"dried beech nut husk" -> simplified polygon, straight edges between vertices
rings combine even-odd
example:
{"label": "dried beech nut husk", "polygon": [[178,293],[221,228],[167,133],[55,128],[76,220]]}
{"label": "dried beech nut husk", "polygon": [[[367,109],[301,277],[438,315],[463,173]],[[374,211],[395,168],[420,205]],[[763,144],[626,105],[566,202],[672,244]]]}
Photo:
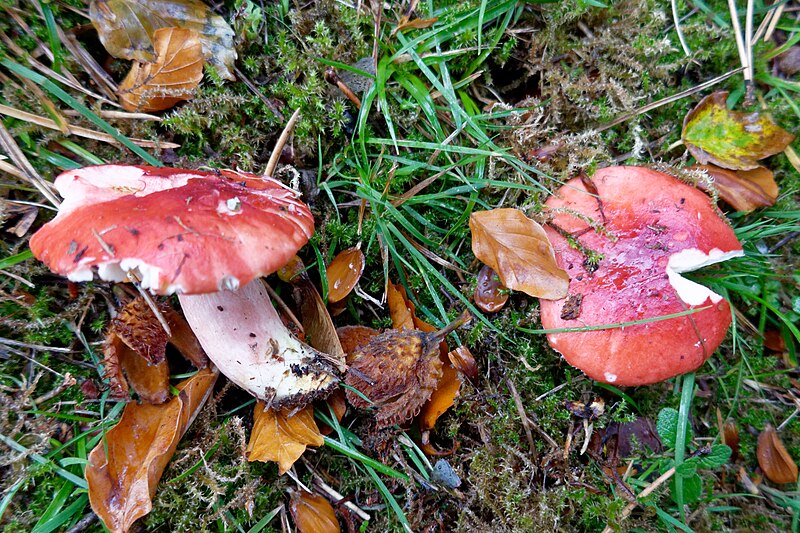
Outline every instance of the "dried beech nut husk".
{"label": "dried beech nut husk", "polygon": [[358,408],[378,407],[375,417],[379,428],[404,423],[418,414],[421,408],[437,387],[442,375],[442,361],[439,350],[440,342],[452,331],[469,321],[470,315],[465,313],[440,331],[429,333],[417,330],[390,330],[374,337],[365,345],[356,350],[346,378],[347,385],[360,392],[370,400],[365,400],[362,396],[349,389],[345,393],[351,405]]}
{"label": "dried beech nut husk", "polygon": [[359,280],[364,270],[365,262],[364,256],[360,248],[356,247],[342,251],[338,254],[327,267],[327,277],[329,286],[328,301],[331,303],[336,303],[346,298],[355,287]]}
{"label": "dried beech nut husk", "polygon": [[329,502],[321,496],[316,494],[298,490],[291,493],[290,511],[299,532],[302,533],[336,533],[340,532],[340,527],[333,508]]}
{"label": "dried beech nut husk", "polygon": [[494,270],[485,264],[478,273],[477,282],[473,298],[476,306],[483,311],[489,313],[493,313],[502,309],[505,305],[508,299],[507,287],[503,286]]}
{"label": "dried beech nut husk", "polygon": [[779,484],[796,483],[798,475],[798,467],[786,449],[778,435],[774,427],[768,424],[758,437],[757,450],[757,456],[759,465],[767,478],[771,481]]}

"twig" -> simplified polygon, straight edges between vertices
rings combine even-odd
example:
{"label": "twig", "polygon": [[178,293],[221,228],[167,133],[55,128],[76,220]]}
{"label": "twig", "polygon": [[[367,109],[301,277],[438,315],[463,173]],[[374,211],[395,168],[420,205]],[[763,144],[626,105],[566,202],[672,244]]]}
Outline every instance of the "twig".
{"label": "twig", "polygon": [[711,87],[725,80],[735,74],[743,71],[745,67],[743,66],[691,88],[653,102],[649,103],[634,111],[626,113],[607,123],[599,126],[593,130],[599,133],[618,125],[634,117],[657,108],[663,106]]}
{"label": "twig", "polygon": [[[345,497],[328,485],[314,472],[312,472],[316,484],[320,489],[338,502],[344,500]],[[356,514],[365,521],[370,520],[370,515],[352,502],[348,501],[343,501],[344,506]]]}
{"label": "twig", "polygon": [[41,396],[33,400],[34,405],[39,405],[57,396],[70,387],[77,383],[76,379],[69,373],[65,373],[62,383],[53,389]]}
{"label": "twig", "polygon": [[[56,130],[60,130],[58,124],[53,120],[7,106],[0,104],[0,114],[9,116],[47,128]],[[79,126],[67,125],[69,133],[77,136],[96,140],[115,145],[119,144],[117,140],[111,135]],[[157,147],[164,148],[177,148],[181,145],[169,142],[156,142],[148,140],[131,138],[130,141],[137,145],[142,147],[153,148]]]}
{"label": "twig", "polygon": [[277,141],[274,149],[271,155],[264,173],[264,177],[272,177],[280,157],[283,148],[292,132],[297,121],[300,115],[300,109],[298,108],[293,113]]}
{"label": "twig", "polygon": [[78,522],[64,533],[79,533],[83,531],[90,525],[96,521],[99,517],[93,512],[89,512]]}
{"label": "twig", "polygon": [[167,335],[168,340],[172,338],[172,332],[165,317],[163,315],[149,293],[141,287],[141,280],[137,274],[131,270],[127,270],[127,276],[129,279],[133,283],[139,294],[149,307]]}
{"label": "twig", "polygon": [[[155,121],[159,122],[163,120],[162,117],[145,113],[139,113],[111,110],[106,110],[96,110],[95,113],[103,118]],[[62,111],[65,116],[80,117],[81,115],[77,110],[67,109]]]}
{"label": "twig", "polygon": [[13,279],[31,288],[35,288],[35,285],[31,282],[25,279],[18,275],[3,269],[0,269],[0,275],[4,275]]}
{"label": "twig", "polygon": [[332,67],[328,67],[325,72],[324,78],[329,83],[337,86],[354,105],[360,110],[361,108],[361,102],[357,95],[338,77],[334,68]]}
{"label": "twig", "polygon": [[[663,474],[644,489],[637,496],[638,500],[647,496],[672,477],[675,473],[676,469],[672,467]],[[639,501],[628,504],[623,510],[619,518],[620,522],[626,519],[639,504]],[[609,523],[602,533],[612,533],[613,529]]]}
{"label": "twig", "polygon": [[532,434],[531,428],[520,396],[512,380],[507,378],[506,381],[518,412],[529,444],[531,453],[534,453],[536,449]]}
{"label": "twig", "polygon": [[741,27],[738,16],[735,0],[728,0],[728,2],[733,28],[736,43],[741,65],[744,70],[744,74],[745,82],[748,82],[749,71],[748,56],[743,39]]}
{"label": "twig", "polygon": [[0,120],[0,146],[11,159],[18,169],[23,172],[27,180],[32,185],[52,204],[56,207],[60,207],[60,202],[50,188],[51,184],[45,180],[34,168],[17,145],[10,133]]}
{"label": "twig", "polygon": [[14,346],[22,348],[27,348],[32,350],[45,351],[73,354],[81,353],[80,351],[67,348],[53,347],[44,345],[27,343],[0,337],[0,344],[4,344],[10,346]]}

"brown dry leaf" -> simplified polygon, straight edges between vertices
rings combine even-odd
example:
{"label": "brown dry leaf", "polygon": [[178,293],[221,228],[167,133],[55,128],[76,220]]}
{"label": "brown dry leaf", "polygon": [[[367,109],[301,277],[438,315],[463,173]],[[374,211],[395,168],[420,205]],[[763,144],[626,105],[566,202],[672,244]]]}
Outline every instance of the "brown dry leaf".
{"label": "brown dry leaf", "polygon": [[355,247],[340,252],[331,262],[327,268],[327,276],[329,288],[328,299],[329,303],[335,303],[340,301],[347,297],[357,284],[364,270],[365,264],[365,259],[363,253],[359,247]]}
{"label": "brown dry leaf", "polygon": [[[714,179],[714,187],[719,193],[719,198],[738,211],[750,212],[760,207],[766,207],[774,205],[779,192],[778,186],[771,171],[763,166],[759,166],[752,170],[729,170],[713,165],[696,165],[692,167],[706,171]],[[703,189],[704,183],[697,184]]]}
{"label": "brown dry leaf", "polygon": [[477,364],[471,352],[467,347],[462,345],[453,350],[448,353],[448,358],[450,362],[456,370],[467,377],[470,381],[475,382],[478,378],[478,371]]}
{"label": "brown dry leaf", "polygon": [[237,55],[234,46],[234,32],[224,19],[211,11],[208,6],[199,0],[92,0],[89,10],[90,20],[97,30],[101,41],[108,52],[115,57],[147,62],[156,61],[156,53],[154,43],[154,32],[161,28],[184,28],[196,31],[199,35],[205,59],[214,66],[221,77],[232,81],[236,79],[234,75],[234,63]]}
{"label": "brown dry leaf", "polygon": [[292,491],[290,506],[290,510],[296,526],[300,533],[340,533],[340,527],[333,508],[327,500],[319,495],[302,490]]}
{"label": "brown dry leaf", "polygon": [[732,450],[730,463],[732,463],[736,461],[739,455],[740,443],[740,438],[737,426],[734,421],[726,421],[723,426],[723,430],[721,435],[723,444],[729,446]]}
{"label": "brown dry leaf", "polygon": [[483,311],[489,313],[494,313],[502,309],[508,301],[509,295],[507,290],[500,281],[499,277],[492,268],[487,265],[483,265],[477,276],[477,281],[473,299],[477,307]]}
{"label": "brown dry leaf", "polygon": [[758,167],[758,160],[782,152],[793,140],[794,136],[782,129],[768,115],[755,112],[740,112],[727,109],[728,91],[718,91],[704,98],[684,119],[682,134],[682,139],[688,150],[700,164],[711,163],[724,168],[733,169],[750,170]]}
{"label": "brown dry leaf", "polygon": [[280,475],[284,474],[304,452],[308,446],[320,446],[324,444],[324,440],[315,422],[312,404],[290,416],[293,411],[292,407],[277,411],[267,407],[264,401],[258,401],[254,413],[254,424],[246,452],[248,461],[260,461],[264,462],[273,461],[278,463]]}
{"label": "brown dry leaf", "polygon": [[382,332],[365,326],[344,326],[336,329],[342,347],[345,353],[347,366],[352,364],[356,351],[370,342],[371,339]]}
{"label": "brown dry leaf", "polygon": [[165,357],[168,336],[166,332],[145,301],[141,298],[136,298],[123,307],[111,322],[106,337],[104,348],[104,361],[105,375],[109,380],[114,396],[123,398],[128,395],[128,382],[143,401],[154,404],[162,403],[169,399],[169,370]]}
{"label": "brown dry leaf", "polygon": [[442,374],[436,385],[435,389],[431,395],[427,403],[425,403],[420,412],[419,425],[422,432],[433,428],[438,418],[453,405],[458,394],[462,383],[455,368],[449,364],[444,364],[442,367]]}
{"label": "brown dry leaf", "polygon": [[416,329],[414,322],[415,314],[415,306],[407,297],[404,286],[398,284],[388,283],[387,290],[387,302],[394,329]]}
{"label": "brown dry leaf", "polygon": [[438,21],[438,17],[428,18],[430,19],[421,19],[417,18],[410,21],[407,16],[403,16],[398,23],[398,25],[392,30],[391,35],[394,36],[398,32],[413,29],[422,29],[430,27]]}
{"label": "brown dry leaf", "polygon": [[120,101],[124,109],[131,111],[156,112],[168,109],[180,102],[192,98],[203,76],[203,67],[204,61],[198,33],[193,30],[177,28],[161,28],[154,32],[153,41],[156,57],[153,63],[134,62],[129,73],[119,85]]}
{"label": "brown dry leaf", "polygon": [[179,441],[212,391],[218,372],[205,368],[178,385],[179,395],[160,405],[128,403],[118,424],[108,431],[104,439],[90,452],[85,473],[91,507],[108,529],[115,533],[127,531],[137,519],[150,512],[157,484]]}
{"label": "brown dry leaf", "polygon": [[767,478],[773,482],[779,484],[796,483],[798,475],[798,467],[786,449],[773,426],[767,424],[763,431],[759,434],[757,445],[757,456],[759,465]]}
{"label": "brown dry leaf", "polygon": [[566,296],[569,283],[569,275],[556,264],[554,251],[542,227],[536,222],[528,218],[519,209],[504,208],[471,213],[469,224],[472,234],[472,248],[476,257],[495,271],[498,275],[502,284],[511,289],[518,290],[535,297],[557,300]]}
{"label": "brown dry leaf", "polygon": [[125,398],[128,393],[127,383],[134,390],[142,401],[152,404],[160,404],[170,399],[169,388],[169,368],[165,359],[153,365],[124,343],[118,335],[111,335],[107,338],[104,348],[104,357],[105,377],[109,379],[113,393],[116,397]]}

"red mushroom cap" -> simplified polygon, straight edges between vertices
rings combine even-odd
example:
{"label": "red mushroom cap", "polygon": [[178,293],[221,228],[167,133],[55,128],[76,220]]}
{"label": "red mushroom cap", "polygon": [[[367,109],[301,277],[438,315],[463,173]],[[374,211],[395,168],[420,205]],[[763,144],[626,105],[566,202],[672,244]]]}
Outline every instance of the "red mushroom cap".
{"label": "red mushroom cap", "polygon": [[299,200],[295,192],[274,180],[248,173],[225,170],[214,172],[121,165],[101,165],[70,171],[57,176],[55,186],[64,199],[58,215],[30,239],[31,252],[55,272],[75,281],[90,281],[96,271],[101,280],[124,281],[129,270],[141,280],[142,287],[159,294],[195,294],[215,292],[223,288],[235,289],[258,277],[268,275],[284,265],[309,239],[314,229],[313,218],[307,206]]}
{"label": "red mushroom cap", "polygon": [[[555,250],[558,263],[570,276],[569,295],[564,300],[541,300],[541,320],[545,329],[557,329],[608,325],[659,317],[705,307],[709,308],[688,315],[636,325],[591,331],[548,333],[548,341],[568,362],[596,380],[617,385],[641,385],[654,383],[697,369],[722,342],[731,320],[728,302],[705,287],[681,277],[680,273],[744,254],[733,231],[717,213],[710,198],[700,191],[666,174],[638,167],[613,167],[599,170],[591,179],[591,193],[579,177],[568,182],[545,204],[557,213],[546,232]],[[584,253],[570,246],[564,236],[553,227],[573,236],[583,247],[603,255],[597,267],[588,264]],[[594,230],[586,220],[602,224],[603,230]]]}

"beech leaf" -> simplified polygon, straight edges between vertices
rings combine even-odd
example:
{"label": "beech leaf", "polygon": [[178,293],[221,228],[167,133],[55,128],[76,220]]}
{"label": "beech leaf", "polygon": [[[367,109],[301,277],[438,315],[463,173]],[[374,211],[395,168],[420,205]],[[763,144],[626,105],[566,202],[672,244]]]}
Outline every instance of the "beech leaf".
{"label": "beech leaf", "polygon": [[204,368],[178,385],[179,393],[167,402],[159,405],[128,403],[118,424],[108,431],[104,439],[89,454],[85,473],[91,507],[108,529],[115,533],[128,531],[136,520],[150,512],[158,481],[174,453],[180,439],[196,416],[210,394],[219,373]]}
{"label": "beech leaf", "polygon": [[298,490],[291,493],[290,511],[299,532],[302,533],[336,533],[340,532],[340,527],[333,508],[327,500],[319,495],[302,490]]}
{"label": "beech leaf", "polygon": [[204,61],[198,33],[193,30],[178,28],[161,28],[154,32],[153,40],[156,57],[153,63],[134,62],[130,71],[119,86],[121,103],[124,109],[131,111],[153,112],[166,110],[180,102],[192,98],[202,78]]}
{"label": "beech leaf", "polygon": [[234,47],[234,32],[223,18],[211,12],[208,6],[199,0],[92,0],[89,10],[90,20],[97,30],[101,41],[108,52],[115,57],[153,63],[157,56],[154,40],[154,34],[157,29],[170,27],[191,29],[198,33],[205,59],[214,66],[220,77],[234,81],[234,63],[237,56]]}
{"label": "beech leaf", "polygon": [[724,168],[735,170],[751,170],[758,167],[758,160],[782,152],[795,137],[781,128],[769,116],[754,112],[742,112],[729,110],[726,103],[728,95],[727,91],[718,91],[702,99],[698,105],[685,116],[683,126],[682,139],[688,150],[700,164],[711,163]]}
{"label": "beech leaf", "polygon": [[293,414],[294,409],[288,408],[277,410],[267,408],[265,402],[258,401],[254,413],[254,424],[246,452],[248,461],[277,462],[279,467],[279,472],[282,476],[302,455],[308,446],[320,446],[324,444],[324,440],[315,422],[311,405]]}
{"label": "beech leaf", "polygon": [[[778,195],[779,190],[772,171],[762,166],[757,167],[751,170],[733,170],[725,169],[715,165],[697,165],[693,167],[704,170],[714,179],[714,188],[718,191],[720,199],[724,201],[738,211],[749,212],[761,207],[766,207],[774,205]],[[702,188],[704,184],[701,181],[698,185]]]}
{"label": "beech leaf", "polygon": [[355,247],[340,252],[331,262],[327,268],[327,276],[329,288],[328,299],[329,303],[336,303],[346,298],[355,287],[359,280],[364,270],[365,264],[365,259],[363,253],[359,248]]}
{"label": "beech leaf", "polygon": [[429,399],[423,406],[420,412],[419,423],[421,431],[429,430],[433,428],[438,418],[452,406],[460,390],[462,383],[457,371],[451,364],[442,364],[442,372],[435,389],[432,393]]}
{"label": "beech leaf", "polygon": [[768,479],[775,483],[781,484],[796,483],[798,476],[798,467],[788,452],[773,426],[767,424],[763,431],[759,435],[757,445],[757,456],[759,465]]}
{"label": "beech leaf", "polygon": [[503,208],[471,213],[469,224],[472,234],[472,249],[476,257],[495,271],[503,285],[511,289],[521,291],[531,296],[547,299],[557,300],[566,297],[569,284],[569,277],[565,271],[558,267],[553,249],[542,227],[536,222],[528,218],[518,209]]}

